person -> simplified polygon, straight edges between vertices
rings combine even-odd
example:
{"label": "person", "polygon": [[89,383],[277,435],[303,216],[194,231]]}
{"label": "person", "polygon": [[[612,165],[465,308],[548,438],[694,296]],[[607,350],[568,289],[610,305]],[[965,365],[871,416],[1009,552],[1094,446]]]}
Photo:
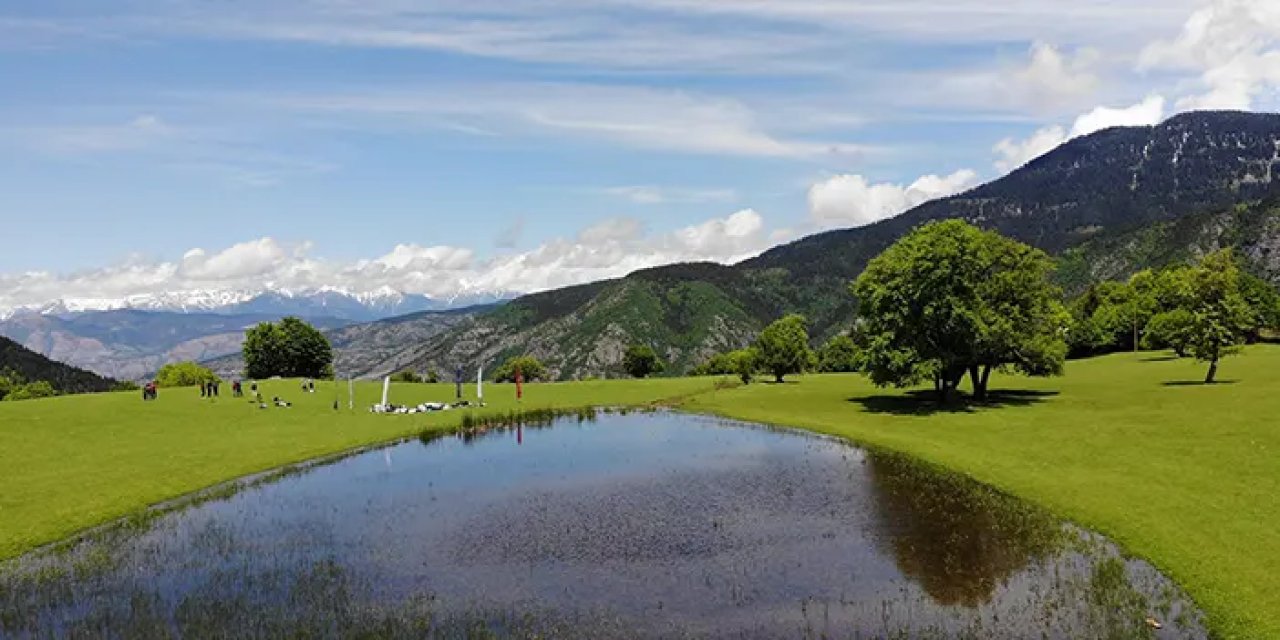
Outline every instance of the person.
{"label": "person", "polygon": [[212,394],[215,397],[219,396],[220,389],[220,380],[215,380],[211,382]]}
{"label": "person", "polygon": [[206,397],[208,389],[206,382],[200,382],[200,394],[202,398]]}
{"label": "person", "polygon": [[314,380],[309,379],[308,382],[308,390],[311,394],[315,392],[315,387]]}

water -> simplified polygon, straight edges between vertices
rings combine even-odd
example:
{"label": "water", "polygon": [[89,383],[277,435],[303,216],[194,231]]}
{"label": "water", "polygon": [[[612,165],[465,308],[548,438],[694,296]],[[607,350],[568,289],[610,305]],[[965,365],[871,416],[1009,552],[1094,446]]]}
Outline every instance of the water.
{"label": "water", "polygon": [[161,516],[141,526],[112,527],[67,550],[34,554],[0,569],[0,637],[747,637],[1198,638],[1207,635],[1178,589],[1143,562],[1125,559],[1107,542],[967,480],[821,438],[677,414],[655,413],[558,420],[551,427],[406,443],[357,455]]}

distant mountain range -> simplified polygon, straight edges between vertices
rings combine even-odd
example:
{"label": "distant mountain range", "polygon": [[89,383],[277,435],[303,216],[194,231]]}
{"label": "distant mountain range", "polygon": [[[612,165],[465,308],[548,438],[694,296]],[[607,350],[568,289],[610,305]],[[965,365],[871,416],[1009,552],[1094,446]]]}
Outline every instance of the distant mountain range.
{"label": "distant mountain range", "polygon": [[491,303],[514,297],[510,292],[475,293],[444,300],[416,294],[403,293],[387,287],[368,292],[357,292],[331,287],[299,290],[265,288],[257,290],[198,290],[137,295],[120,298],[65,298],[38,305],[0,311],[0,321],[7,321],[19,316],[38,315],[65,317],[87,312],[122,310],[155,311],[189,314],[198,313],[226,315],[254,314],[281,317],[288,315],[306,317],[333,318],[356,322],[365,322],[422,311],[451,309]]}
{"label": "distant mountain range", "polygon": [[[241,314],[231,315],[122,310],[86,312],[65,315],[20,314],[0,323],[0,334],[41,355],[106,376],[123,380],[137,380],[150,374],[169,362],[188,360],[203,360],[239,351],[244,338],[244,330],[260,322],[278,319],[276,314]],[[313,317],[308,320],[321,328],[332,328],[352,324],[346,320]]]}
{"label": "distant mountain range", "polygon": [[273,321],[288,315],[300,316],[323,330],[466,305],[492,303],[501,296],[485,294],[443,301],[386,289],[365,294],[329,289],[300,292],[279,290],[256,292],[184,292],[132,297],[118,300],[62,300],[36,308],[23,309],[0,314],[0,333],[41,355],[106,376],[131,381],[148,376],[167,363],[186,360],[204,361],[239,352],[245,329],[262,321]]}
{"label": "distant mountain range", "polygon": [[737,265],[683,264],[644,270],[623,278],[526,296],[464,322],[422,344],[409,368],[447,370],[455,363],[497,363],[514,354],[529,353],[545,361],[559,379],[620,374],[621,353],[629,343],[650,343],[679,372],[717,351],[748,344],[766,323],[790,311],[808,316],[816,342],[851,326],[855,304],[846,287],[870,259],[919,223],[957,217],[1042,248],[1060,258],[1064,286],[1078,288],[1091,279],[1125,276],[1137,268],[1190,258],[1222,245],[1239,246],[1254,270],[1274,283],[1280,282],[1280,149],[1280,115],[1233,112],[1195,112],[1179,115],[1157,126],[1112,128],[1072,140],[1001,178],[958,195],[928,202],[898,216],[865,227],[820,233],[774,249]]}
{"label": "distant mountain range", "polygon": [[[323,331],[334,349],[334,368],[338,376],[363,378],[376,377],[392,373],[419,359],[419,349],[432,338],[495,307],[491,305],[452,310],[420,312],[372,322],[345,326]],[[235,352],[203,363],[226,380],[243,376],[243,361],[239,353]],[[442,376],[446,371],[437,370]]]}

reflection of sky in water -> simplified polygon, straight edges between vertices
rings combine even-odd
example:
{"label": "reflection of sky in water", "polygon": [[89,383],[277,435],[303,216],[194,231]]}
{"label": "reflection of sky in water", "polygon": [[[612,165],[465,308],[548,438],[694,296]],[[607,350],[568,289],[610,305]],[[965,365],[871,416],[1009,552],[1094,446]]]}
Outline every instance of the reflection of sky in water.
{"label": "reflection of sky in water", "polygon": [[[839,637],[931,628],[948,634],[980,629],[984,637],[1018,637],[1043,628],[1049,637],[1090,637],[1101,612],[1116,607],[1096,593],[1091,558],[1056,548],[1058,525],[1050,519],[954,480],[941,481],[900,460],[877,457],[829,440],[756,428],[730,428],[714,420],[662,413],[606,416],[596,423],[568,419],[549,429],[525,429],[519,446],[514,431],[491,433],[467,443],[455,438],[409,443],[357,456],[162,519],[148,534],[113,542],[121,567],[74,585],[71,603],[17,604],[0,594],[0,611],[66,623],[142,592],[155,594],[163,604],[155,615],[181,630],[185,614],[234,602],[224,624],[282,609],[303,619],[346,607],[393,606],[430,593],[437,608],[607,613],[624,621],[622,634],[793,635],[808,627]],[[340,581],[340,596],[297,596],[318,580],[309,572],[331,560],[336,568],[320,581]],[[1149,595],[1161,591],[1161,578],[1140,564],[1128,563],[1129,573]],[[1120,622],[1129,626],[1157,605],[1149,602]]]}

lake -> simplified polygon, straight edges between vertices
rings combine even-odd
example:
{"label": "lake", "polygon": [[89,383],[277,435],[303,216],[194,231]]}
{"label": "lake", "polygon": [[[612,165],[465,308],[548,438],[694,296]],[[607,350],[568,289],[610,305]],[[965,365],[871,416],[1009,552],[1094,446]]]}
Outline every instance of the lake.
{"label": "lake", "polygon": [[826,438],[677,413],[653,412],[558,418],[547,424],[409,441],[241,485],[160,515],[107,527],[76,543],[27,555],[0,568],[0,637],[316,637],[869,638],[1206,638],[1199,616],[1179,589],[1144,562],[1123,557],[1111,543],[984,486],[897,456],[872,453]]}

